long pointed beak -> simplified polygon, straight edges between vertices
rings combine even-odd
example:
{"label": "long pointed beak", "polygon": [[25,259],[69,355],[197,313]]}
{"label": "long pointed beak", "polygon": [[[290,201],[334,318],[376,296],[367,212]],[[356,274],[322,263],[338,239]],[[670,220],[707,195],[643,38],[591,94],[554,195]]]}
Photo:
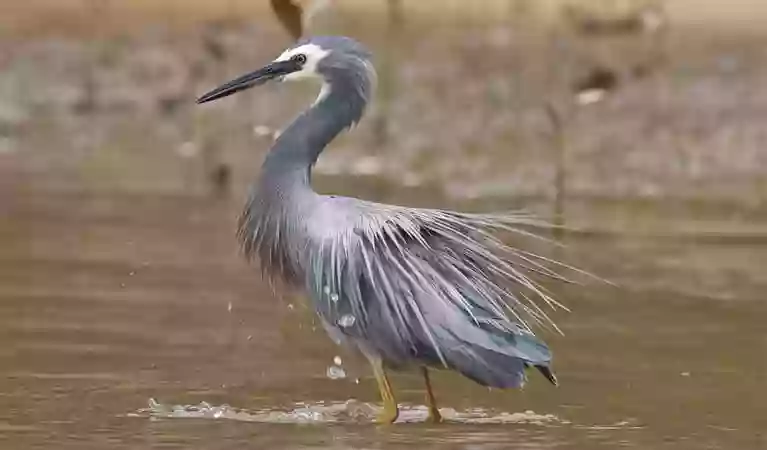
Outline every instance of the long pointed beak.
{"label": "long pointed beak", "polygon": [[198,98],[196,102],[199,104],[219,99],[249,88],[263,84],[270,80],[301,70],[301,66],[298,62],[291,60],[274,62],[262,68],[250,73],[244,75],[226,83],[212,90]]}

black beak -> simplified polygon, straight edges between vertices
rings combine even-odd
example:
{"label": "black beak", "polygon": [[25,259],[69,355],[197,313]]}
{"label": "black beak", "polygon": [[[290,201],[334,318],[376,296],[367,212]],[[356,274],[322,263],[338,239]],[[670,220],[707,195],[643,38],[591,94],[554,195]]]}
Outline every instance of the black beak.
{"label": "black beak", "polygon": [[270,80],[301,70],[301,66],[298,61],[290,60],[274,62],[260,69],[237,78],[218,87],[198,98],[196,102],[199,104],[222,98],[240,91],[263,84]]}

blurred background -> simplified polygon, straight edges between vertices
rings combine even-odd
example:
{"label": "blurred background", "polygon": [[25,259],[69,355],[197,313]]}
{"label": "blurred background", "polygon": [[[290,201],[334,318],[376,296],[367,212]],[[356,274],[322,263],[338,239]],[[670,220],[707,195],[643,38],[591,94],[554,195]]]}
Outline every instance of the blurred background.
{"label": "blurred background", "polygon": [[[758,0],[217,0],[30,0],[0,4],[0,445],[4,448],[430,448],[765,448],[767,359],[767,272],[767,33],[767,4]],[[321,157],[314,173],[317,190],[404,204],[484,211],[524,208],[567,227],[556,236],[567,245],[551,253],[617,284],[557,287],[557,295],[574,311],[555,315],[566,336],[548,336],[563,386],[554,390],[537,378],[522,392],[490,392],[452,374],[438,374],[435,389],[451,423],[439,428],[417,425],[383,430],[367,426],[378,398],[365,363],[331,344],[298,294],[273,291],[239,254],[233,231],[248,185],[278,131],[316,96],[316,86],[269,86],[202,107],[194,104],[196,96],[275,57],[301,33],[351,35],[374,50],[379,77],[378,94],[365,119]],[[419,378],[405,373],[395,379],[409,421],[425,417]]]}

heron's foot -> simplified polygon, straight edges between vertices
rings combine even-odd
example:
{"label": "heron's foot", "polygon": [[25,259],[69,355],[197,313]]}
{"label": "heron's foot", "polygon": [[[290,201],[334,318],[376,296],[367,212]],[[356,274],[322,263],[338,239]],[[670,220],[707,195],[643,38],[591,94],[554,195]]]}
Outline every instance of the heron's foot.
{"label": "heron's foot", "polygon": [[376,422],[380,424],[392,424],[397,420],[399,413],[398,406],[389,380],[385,369],[381,360],[374,360],[371,361],[383,403],[383,410],[377,418]]}
{"label": "heron's foot", "polygon": [[426,421],[434,424],[443,422],[443,418],[438,408],[434,407],[429,407],[428,415]]}
{"label": "heron's foot", "polygon": [[433,393],[430,379],[427,367],[422,367],[422,373],[424,378],[426,389],[426,397],[428,409],[428,413],[427,422],[434,423],[439,423],[443,421],[443,419],[436,405],[435,397]]}
{"label": "heron's foot", "polygon": [[395,403],[393,406],[391,403],[385,402],[383,411],[378,415],[376,419],[376,423],[388,425],[394,423],[397,419],[399,415],[399,410]]}

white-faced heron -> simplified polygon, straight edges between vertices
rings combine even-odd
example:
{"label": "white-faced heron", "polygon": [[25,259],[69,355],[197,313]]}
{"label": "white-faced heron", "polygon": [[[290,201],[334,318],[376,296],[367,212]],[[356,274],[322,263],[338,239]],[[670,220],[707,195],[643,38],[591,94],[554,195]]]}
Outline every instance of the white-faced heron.
{"label": "white-faced heron", "polygon": [[531,324],[555,326],[537,301],[551,307],[559,306],[534,279],[564,279],[550,268],[551,260],[504,244],[492,234],[497,231],[527,233],[517,228],[531,220],[522,214],[483,215],[381,204],[354,198],[317,194],[311,187],[312,167],[323,149],[342,131],[358,123],[371,96],[375,77],[370,54],[358,41],[345,37],[324,36],[301,40],[268,65],[225,84],[197,99],[202,104],[272,80],[285,81],[316,77],[323,83],[317,100],[278,137],[264,161],[260,178],[255,182],[240,220],[238,235],[247,257],[258,259],[266,276],[306,290],[320,319],[332,339],[357,349],[370,360],[385,407],[378,420],[389,424],[398,418],[398,407],[385,370],[412,367],[421,369],[425,381],[430,420],[442,420],[432,394],[427,367],[452,369],[482,385],[499,388],[522,387],[527,367],[536,367],[553,385],[557,382],[550,368],[551,354],[547,346],[532,333]]}

